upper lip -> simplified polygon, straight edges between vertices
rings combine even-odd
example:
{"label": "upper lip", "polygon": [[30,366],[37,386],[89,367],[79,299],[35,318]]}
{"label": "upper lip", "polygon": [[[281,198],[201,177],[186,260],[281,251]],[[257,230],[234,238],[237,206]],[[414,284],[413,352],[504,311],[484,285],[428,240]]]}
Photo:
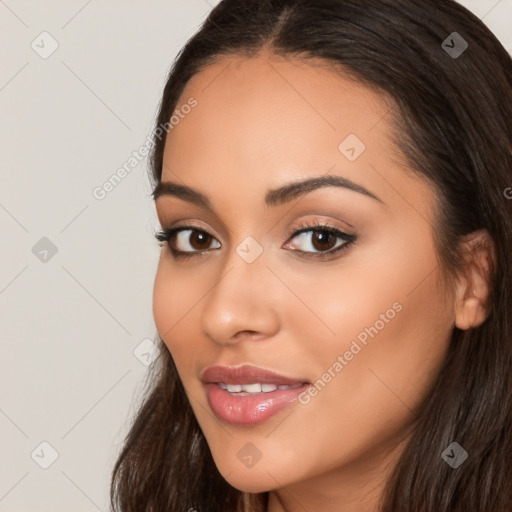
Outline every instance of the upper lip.
{"label": "upper lip", "polygon": [[304,383],[308,381],[305,379],[289,377],[282,375],[270,370],[246,364],[241,366],[211,366],[205,369],[201,374],[201,381],[206,383],[243,384],[262,383],[291,386],[298,383]]}

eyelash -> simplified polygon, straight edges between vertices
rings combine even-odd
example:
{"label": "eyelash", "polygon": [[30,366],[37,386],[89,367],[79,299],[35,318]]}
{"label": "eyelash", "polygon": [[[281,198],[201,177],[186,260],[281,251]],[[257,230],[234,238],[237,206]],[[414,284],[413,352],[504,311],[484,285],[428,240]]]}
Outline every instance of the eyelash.
{"label": "eyelash", "polygon": [[[306,223],[300,226],[288,236],[287,240],[291,240],[302,233],[310,231],[315,232],[329,233],[339,238],[343,239],[345,243],[336,248],[327,251],[314,253],[306,251],[294,250],[305,254],[309,254],[308,258],[323,260],[334,254],[343,252],[356,241],[356,236],[346,233],[327,223],[317,222]],[[181,226],[164,229],[155,234],[155,238],[159,241],[160,246],[174,238],[176,234],[182,231],[191,230],[211,236],[208,232],[195,226],[190,225],[188,226]],[[201,256],[209,250],[199,251],[180,251],[175,249],[169,244],[170,249],[173,255],[177,259],[186,259],[197,256]]]}

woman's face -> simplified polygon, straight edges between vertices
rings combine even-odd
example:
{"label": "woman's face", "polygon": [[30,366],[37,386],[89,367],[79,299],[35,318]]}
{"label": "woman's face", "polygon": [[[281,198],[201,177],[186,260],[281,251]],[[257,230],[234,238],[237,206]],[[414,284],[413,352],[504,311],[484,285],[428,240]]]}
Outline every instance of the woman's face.
{"label": "woman's face", "polygon": [[[206,201],[192,200],[191,193],[164,191],[155,199],[158,217],[163,228],[184,228],[163,246],[154,286],[153,309],[157,329],[173,357],[193,409],[221,474],[237,489],[255,492],[283,488],[299,502],[313,489],[333,495],[350,482],[361,489],[376,489],[384,474],[384,464],[394,460],[444,359],[454,323],[454,305],[443,289],[433,238],[434,195],[431,187],[392,161],[389,108],[384,97],[323,67],[262,54],[255,58],[229,57],[193,76],[176,107],[194,103],[195,107],[182,109],[166,140],[162,182],[192,189]],[[245,364],[272,371],[302,387],[271,391],[285,379],[253,373],[203,374],[209,366],[239,367]],[[325,185],[277,193],[272,191],[321,176]],[[186,259],[173,255],[172,249],[192,255]],[[257,384],[240,388],[237,384]]]}

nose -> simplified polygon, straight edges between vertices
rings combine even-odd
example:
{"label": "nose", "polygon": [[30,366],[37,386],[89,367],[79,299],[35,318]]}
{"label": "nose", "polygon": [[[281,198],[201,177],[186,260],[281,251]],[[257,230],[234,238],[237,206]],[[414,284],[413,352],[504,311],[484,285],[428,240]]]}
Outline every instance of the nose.
{"label": "nose", "polygon": [[266,266],[264,258],[260,256],[255,262],[247,263],[233,250],[233,255],[219,273],[217,278],[211,290],[202,301],[202,310],[200,316],[201,328],[204,334],[217,343],[225,345],[230,345],[238,343],[244,339],[258,340],[272,337],[279,330],[279,323],[277,307],[279,303],[278,292],[275,288],[279,283]]}

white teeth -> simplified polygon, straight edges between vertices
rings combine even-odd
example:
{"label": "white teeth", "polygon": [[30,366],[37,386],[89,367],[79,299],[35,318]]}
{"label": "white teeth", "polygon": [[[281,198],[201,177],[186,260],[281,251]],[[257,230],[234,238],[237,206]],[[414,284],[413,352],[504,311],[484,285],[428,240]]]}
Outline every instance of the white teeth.
{"label": "white teeth", "polygon": [[279,389],[281,390],[292,389],[299,387],[303,384],[300,383],[297,383],[291,386],[285,385],[279,385],[278,388]]}
{"label": "white teeth", "polygon": [[293,389],[301,386],[303,383],[297,383],[291,386],[285,385],[278,385],[265,383],[263,384],[258,383],[246,384],[227,384],[220,382],[218,384],[220,388],[228,391],[232,393],[266,393],[271,392],[277,390],[275,389],[284,390]]}
{"label": "white teeth", "polygon": [[246,384],[242,385],[242,390],[243,392],[254,393],[259,393],[262,391],[262,387],[260,383],[256,383],[252,384]]}

